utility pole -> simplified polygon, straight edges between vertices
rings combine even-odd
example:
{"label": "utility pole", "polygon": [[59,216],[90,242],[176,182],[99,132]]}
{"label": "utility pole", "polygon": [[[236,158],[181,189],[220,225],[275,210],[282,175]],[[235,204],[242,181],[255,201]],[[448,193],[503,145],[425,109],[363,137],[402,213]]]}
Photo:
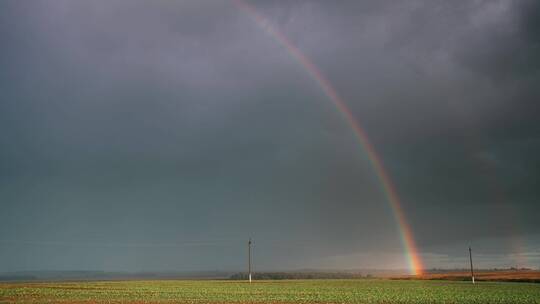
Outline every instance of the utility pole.
{"label": "utility pole", "polygon": [[248,275],[249,281],[251,284],[252,280],[251,265],[251,248],[252,242],[251,238],[249,238],[248,245]]}
{"label": "utility pole", "polygon": [[470,265],[470,269],[471,273],[472,283],[475,284],[475,280],[473,267],[472,256],[472,251],[470,246],[469,245],[469,249]]}

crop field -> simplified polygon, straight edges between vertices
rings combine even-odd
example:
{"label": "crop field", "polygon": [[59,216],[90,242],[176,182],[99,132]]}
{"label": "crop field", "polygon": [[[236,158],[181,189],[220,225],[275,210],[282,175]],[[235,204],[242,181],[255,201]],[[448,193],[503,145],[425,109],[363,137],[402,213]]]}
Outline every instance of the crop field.
{"label": "crop field", "polygon": [[0,283],[0,303],[540,303],[540,284],[522,283],[483,282],[473,285],[468,282],[365,279],[363,280],[304,280],[282,281],[257,281],[251,284],[246,282],[232,281],[159,280],[153,281],[110,281],[88,282],[51,282],[29,283]]}

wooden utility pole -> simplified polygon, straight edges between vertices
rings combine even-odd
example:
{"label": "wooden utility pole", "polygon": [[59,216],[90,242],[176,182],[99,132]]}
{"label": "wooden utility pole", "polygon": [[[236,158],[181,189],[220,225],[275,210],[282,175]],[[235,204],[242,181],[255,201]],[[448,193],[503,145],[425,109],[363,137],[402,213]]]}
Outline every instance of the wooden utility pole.
{"label": "wooden utility pole", "polygon": [[475,281],[474,272],[472,258],[472,251],[470,245],[469,247],[469,251],[470,263],[470,267],[472,282],[474,285]]}
{"label": "wooden utility pole", "polygon": [[251,237],[248,242],[248,276],[250,284],[252,280],[251,265],[251,248],[252,242]]}

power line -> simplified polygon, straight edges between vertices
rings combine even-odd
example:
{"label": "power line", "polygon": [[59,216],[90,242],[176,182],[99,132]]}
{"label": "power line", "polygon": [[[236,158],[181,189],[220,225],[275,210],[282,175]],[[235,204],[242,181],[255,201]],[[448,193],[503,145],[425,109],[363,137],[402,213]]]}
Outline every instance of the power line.
{"label": "power line", "polygon": [[248,275],[249,281],[251,284],[252,280],[251,265],[251,250],[252,240],[253,239],[249,238],[248,245]]}
{"label": "power line", "polygon": [[471,273],[472,283],[475,284],[475,281],[474,272],[472,258],[472,251],[470,246],[469,245],[469,249],[470,265],[470,269]]}

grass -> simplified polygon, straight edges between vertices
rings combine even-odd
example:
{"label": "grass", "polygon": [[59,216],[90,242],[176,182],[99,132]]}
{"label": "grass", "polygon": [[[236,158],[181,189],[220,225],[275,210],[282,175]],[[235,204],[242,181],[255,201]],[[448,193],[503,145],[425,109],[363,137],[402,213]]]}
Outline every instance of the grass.
{"label": "grass", "polygon": [[520,283],[483,282],[474,285],[467,282],[399,280],[380,280],[305,280],[283,281],[258,281],[251,284],[237,281],[197,281],[193,280],[179,281],[170,280],[142,281],[61,282],[25,283],[0,283],[0,303],[521,303],[540,303],[540,284]]}

